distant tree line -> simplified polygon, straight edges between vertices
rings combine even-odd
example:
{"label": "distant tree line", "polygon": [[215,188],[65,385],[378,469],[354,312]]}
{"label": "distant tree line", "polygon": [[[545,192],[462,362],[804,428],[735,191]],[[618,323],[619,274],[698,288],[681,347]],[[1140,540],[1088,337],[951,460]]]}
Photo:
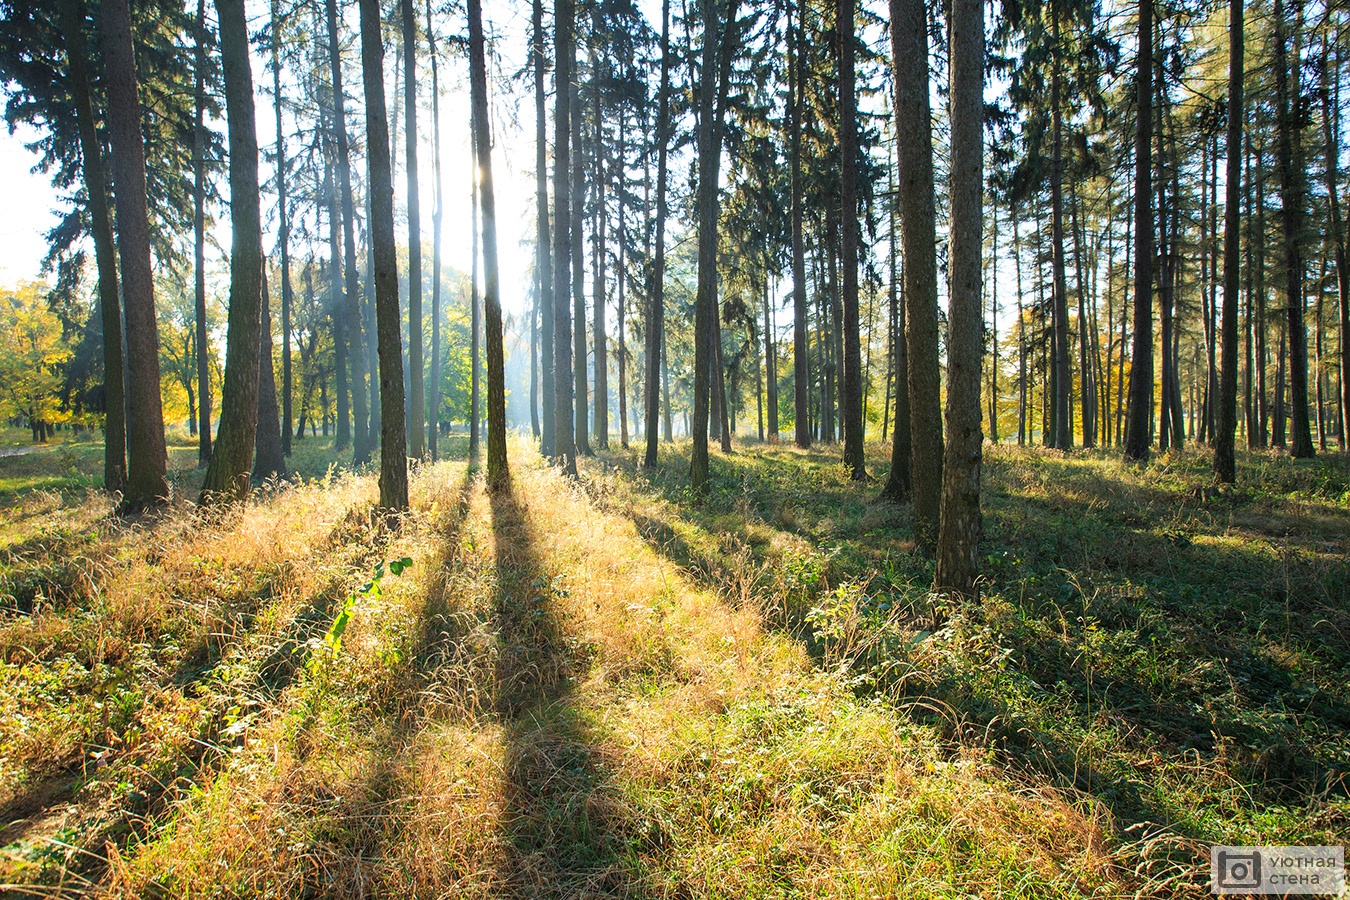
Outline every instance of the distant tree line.
{"label": "distant tree line", "polygon": [[[544,455],[572,475],[581,456],[640,440],[647,466],[679,430],[691,437],[690,482],[697,496],[709,491],[711,445],[730,453],[733,434],[752,420],[760,440],[836,444],[851,478],[866,481],[865,439],[889,440],[892,461],[881,497],[913,504],[916,545],[937,557],[937,586],[969,594],[976,586],[982,439],[1038,441],[1062,451],[1114,445],[1136,461],[1194,440],[1213,447],[1216,479],[1233,481],[1235,439],[1308,457],[1345,436],[1350,288],[1340,196],[1341,87],[1347,14],[1332,4],[1190,0],[1109,9],[1093,0],[937,4],[892,0],[884,13],[851,0],[699,0],[646,19],[632,0],[534,0],[525,69],[493,84],[481,6],[456,11],[411,2],[274,1],[251,36],[241,0],[217,0],[214,23],[203,7],[121,0],[4,0],[0,63],[11,89],[7,117],[42,125],[44,163],[78,206],[53,234],[54,303],[80,333],[62,402],[106,417],[109,485],[134,509],[165,496],[160,360],[197,421],[207,498],[243,496],[251,476],[282,474],[291,442],[318,422],[359,465],[380,449],[382,505],[406,505],[406,458],[435,457],[449,402],[466,401],[472,451],[485,414],[490,478],[505,481],[505,329],[516,326],[530,426]],[[489,90],[534,99],[536,227],[533,303],[514,323],[501,314]],[[442,266],[441,65],[451,53],[468,59],[476,169],[474,263],[466,305],[450,304]],[[211,372],[204,273],[206,226],[227,163],[233,228],[224,372]],[[164,273],[192,271],[192,302],[164,320]],[[78,304],[84,234],[93,238],[97,303]],[[432,173],[432,271],[424,271],[420,185]],[[392,194],[400,148],[407,185],[406,234],[395,235]],[[275,146],[257,147],[254,118],[261,110],[275,122]],[[418,156],[430,94],[432,163]],[[277,239],[263,265],[263,207]],[[255,67],[270,95],[270,110],[254,102]],[[229,134],[206,127],[223,110]],[[987,71],[1000,91],[986,102]]]}

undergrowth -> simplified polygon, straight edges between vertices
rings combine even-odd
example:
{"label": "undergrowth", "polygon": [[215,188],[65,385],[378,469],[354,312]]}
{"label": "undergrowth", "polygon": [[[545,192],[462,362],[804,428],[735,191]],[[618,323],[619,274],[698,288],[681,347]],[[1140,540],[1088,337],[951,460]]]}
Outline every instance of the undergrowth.
{"label": "undergrowth", "polygon": [[[49,896],[860,897],[1155,897],[1204,892],[1209,842],[1334,843],[1346,834],[1346,467],[1247,458],[1237,492],[1209,496],[1198,457],[1134,471],[1106,459],[998,448],[988,456],[984,601],[957,605],[930,595],[931,563],[912,552],[906,509],[880,505],[827,455],[761,447],[714,458],[712,498],[694,503],[676,447],[650,472],[625,453],[602,454],[571,484],[516,444],[512,489],[492,494],[463,459],[416,467],[411,510],[394,529],[372,515],[374,473],[335,470],[323,447],[304,451],[300,483],[268,485],[243,509],[201,514],[183,499],[156,515],[124,523],[85,485],[20,490],[0,521],[0,812],[0,888]],[[174,477],[183,498],[199,476],[187,459]]]}
{"label": "undergrowth", "polygon": [[[1013,777],[1064,792],[1082,810],[1106,814],[1112,836],[1140,873],[1161,884],[1182,873],[1210,843],[1342,843],[1350,829],[1350,466],[1345,456],[1305,462],[1274,456],[1243,455],[1235,489],[1214,490],[1207,455],[1191,453],[1132,468],[1106,452],[1065,454],[1006,446],[986,447],[982,600],[956,606],[931,593],[932,564],[910,542],[907,509],[876,502],[877,484],[852,484],[834,454],[757,444],[714,459],[711,496],[699,503],[689,495],[683,455],[665,448],[656,469],[641,469],[634,454],[606,454],[587,468],[584,479],[593,500],[632,519],[651,546],[681,564],[733,603],[756,607],[766,623],[804,641],[822,668],[842,672],[859,697],[875,697],[936,730],[954,747],[984,751]],[[871,453],[872,472],[884,471],[884,456]]]}

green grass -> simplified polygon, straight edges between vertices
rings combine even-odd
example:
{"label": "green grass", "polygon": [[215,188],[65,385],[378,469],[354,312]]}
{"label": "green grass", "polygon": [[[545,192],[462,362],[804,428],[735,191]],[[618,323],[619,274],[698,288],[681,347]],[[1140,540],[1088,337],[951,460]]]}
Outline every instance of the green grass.
{"label": "green grass", "polygon": [[[760,604],[770,622],[807,642],[824,666],[844,665],[861,695],[882,695],[916,720],[937,725],[953,744],[989,750],[1001,764],[1055,785],[1108,812],[1122,841],[1170,834],[1183,843],[1337,843],[1350,831],[1350,461],[1339,455],[1306,462],[1271,456],[1242,456],[1236,490],[1214,494],[1206,456],[1193,452],[1140,469],[1123,466],[1110,452],[1061,454],[999,446],[986,452],[984,590],[980,605],[949,608],[928,592],[932,564],[912,551],[906,509],[876,504],[877,485],[852,485],[833,454],[754,445],[714,459],[711,497],[697,504],[688,493],[685,457],[667,449],[655,471],[641,470],[632,454],[604,455],[586,470],[593,498],[632,517],[650,542],[733,599]],[[870,470],[885,473],[885,461],[874,450]]]}
{"label": "green grass", "polygon": [[[876,503],[878,484],[852,485],[833,454],[754,445],[714,459],[712,496],[696,503],[687,488],[685,447],[665,448],[655,471],[616,451],[586,462],[575,486],[515,444],[512,491],[489,496],[460,439],[445,448],[452,460],[414,470],[411,513],[393,531],[372,514],[375,473],[349,471],[327,441],[297,443],[298,484],[266,487],[243,509],[195,511],[195,444],[175,440],[175,500],[166,511],[125,522],[110,516],[112,501],[35,459],[30,478],[57,480],[16,491],[0,522],[0,885],[56,896],[859,897],[1203,897],[1209,843],[1343,843],[1348,832],[1350,468],[1344,459],[1242,458],[1237,490],[1207,494],[1207,461],[1197,453],[1134,469],[1109,456],[997,448],[987,453],[983,599],[953,604],[930,593],[931,562],[913,552],[907,508]],[[414,565],[373,594],[354,593],[379,561],[409,556]],[[322,641],[343,608],[352,613],[336,655]],[[69,448],[101,467],[95,446]],[[868,462],[884,474],[883,447]]]}

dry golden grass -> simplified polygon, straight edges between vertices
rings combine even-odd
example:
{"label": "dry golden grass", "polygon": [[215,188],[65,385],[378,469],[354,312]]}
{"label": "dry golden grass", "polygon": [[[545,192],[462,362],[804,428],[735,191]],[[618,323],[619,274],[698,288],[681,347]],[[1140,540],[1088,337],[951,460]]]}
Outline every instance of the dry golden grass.
{"label": "dry golden grass", "polygon": [[[423,466],[413,479],[413,510],[395,533],[370,531],[373,476],[290,490],[209,522],[178,513],[153,526],[117,535],[97,576],[100,653],[195,639],[207,645],[200,690],[177,682],[168,668],[145,680],[151,698],[138,709],[139,746],[180,741],[185,713],[212,720],[217,750],[147,810],[132,833],[80,832],[99,863],[84,868],[101,896],[562,897],[1115,897],[1142,886],[1115,865],[1109,821],[1081,798],[1003,774],[979,751],[960,751],[886,702],[857,700],[842,674],[817,670],[800,643],[762,626],[764,611],[782,605],[783,578],[748,557],[730,562],[721,594],[702,586],[650,545],[630,518],[597,508],[590,492],[559,477],[522,446],[514,447],[513,490],[492,497],[461,462]],[[379,596],[359,596],[339,654],[317,654],[261,689],[259,653],[276,648],[321,597],[330,609],[379,559],[413,558],[402,577],[385,576]],[[787,554],[803,549],[800,538],[767,528],[761,536]],[[60,867],[31,865],[15,875],[50,881]],[[328,617],[303,633],[321,635]]]}

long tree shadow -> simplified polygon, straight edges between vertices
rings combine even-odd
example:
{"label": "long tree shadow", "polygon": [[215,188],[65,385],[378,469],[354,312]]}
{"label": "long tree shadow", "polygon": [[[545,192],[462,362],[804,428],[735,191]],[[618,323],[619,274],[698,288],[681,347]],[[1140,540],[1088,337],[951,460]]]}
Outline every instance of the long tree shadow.
{"label": "long tree shadow", "polygon": [[635,852],[642,850],[638,829],[607,773],[602,751],[597,747],[572,688],[589,667],[591,651],[566,629],[567,622],[555,603],[562,590],[540,560],[527,504],[511,486],[490,494],[498,580],[493,601],[500,639],[495,673],[496,713],[504,727],[503,794],[502,828],[505,836],[504,879],[512,895],[523,897],[640,897]]}

